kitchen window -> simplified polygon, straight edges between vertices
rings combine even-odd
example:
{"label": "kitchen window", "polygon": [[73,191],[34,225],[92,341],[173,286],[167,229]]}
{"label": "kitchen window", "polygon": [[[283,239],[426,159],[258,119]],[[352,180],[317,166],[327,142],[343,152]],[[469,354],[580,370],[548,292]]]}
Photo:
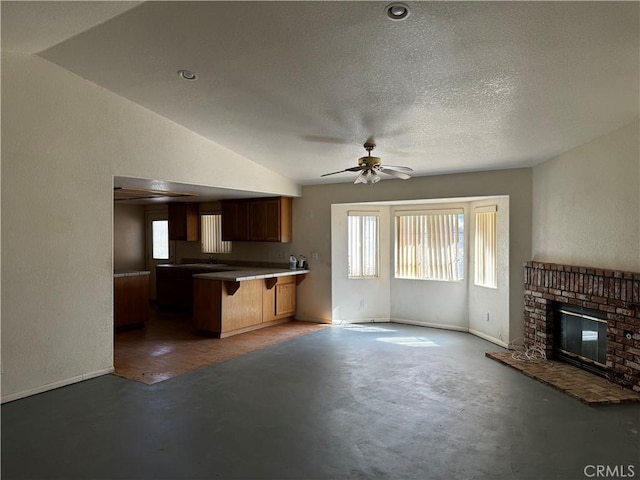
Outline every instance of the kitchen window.
{"label": "kitchen window", "polygon": [[203,214],[201,217],[201,252],[210,254],[221,253],[226,254],[231,253],[231,241],[222,241],[222,229],[221,224],[222,216],[219,214]]}
{"label": "kitchen window", "polygon": [[474,283],[477,285],[492,288],[497,288],[497,234],[496,230],[497,226],[497,206],[493,205],[491,206],[481,207],[474,209],[475,217],[475,268]]}
{"label": "kitchen window", "polygon": [[464,279],[464,213],[462,209],[449,209],[446,210],[397,211],[395,215],[395,277],[405,279],[418,279],[448,281],[456,281]]}
{"label": "kitchen window", "polygon": [[348,279],[371,279],[379,277],[379,212],[358,212],[350,211],[348,214]]}
{"label": "kitchen window", "polygon": [[154,260],[169,260],[169,241],[168,220],[154,220],[152,223],[152,256]]}

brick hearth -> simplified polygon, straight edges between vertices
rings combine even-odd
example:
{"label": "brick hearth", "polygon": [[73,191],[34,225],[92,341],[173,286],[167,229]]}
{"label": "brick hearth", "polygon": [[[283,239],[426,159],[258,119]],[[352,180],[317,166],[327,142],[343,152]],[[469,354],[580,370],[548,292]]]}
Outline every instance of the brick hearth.
{"label": "brick hearth", "polygon": [[[529,344],[539,344],[543,346],[549,358],[553,357],[554,329],[554,310],[558,304],[568,304],[600,311],[607,314],[607,354],[606,373],[608,380],[640,392],[640,273],[636,273],[535,262],[527,262],[524,266],[525,298],[524,327],[525,341]],[[632,339],[625,338],[624,331],[632,331]]]}

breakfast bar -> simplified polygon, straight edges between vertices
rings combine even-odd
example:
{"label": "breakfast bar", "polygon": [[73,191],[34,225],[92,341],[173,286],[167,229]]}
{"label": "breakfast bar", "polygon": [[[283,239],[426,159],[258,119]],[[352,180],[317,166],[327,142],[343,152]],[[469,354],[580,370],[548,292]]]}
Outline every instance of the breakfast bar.
{"label": "breakfast bar", "polygon": [[234,270],[208,273],[193,274],[193,309],[194,323],[197,330],[219,338],[225,337],[293,320],[296,308],[296,286],[307,276],[308,270],[299,270],[243,267]]}

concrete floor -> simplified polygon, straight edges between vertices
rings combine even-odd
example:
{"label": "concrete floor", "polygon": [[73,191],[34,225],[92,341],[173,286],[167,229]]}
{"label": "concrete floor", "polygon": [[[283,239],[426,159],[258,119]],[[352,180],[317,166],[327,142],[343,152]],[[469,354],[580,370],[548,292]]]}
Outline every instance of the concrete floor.
{"label": "concrete floor", "polygon": [[500,348],[470,334],[394,324],[370,324],[329,328],[154,385],[147,385],[109,375],[2,405],[2,479],[320,479],[584,479],[587,465],[617,467],[621,479],[640,475],[640,408],[637,404],[589,407],[484,356],[484,352]]}

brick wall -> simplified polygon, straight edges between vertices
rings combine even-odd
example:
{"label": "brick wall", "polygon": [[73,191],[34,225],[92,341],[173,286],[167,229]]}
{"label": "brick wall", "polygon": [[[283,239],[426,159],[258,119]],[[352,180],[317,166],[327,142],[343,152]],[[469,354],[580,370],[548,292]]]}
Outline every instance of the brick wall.
{"label": "brick wall", "polygon": [[[547,356],[551,358],[554,339],[554,307],[559,304],[569,304],[604,312],[607,316],[607,376],[609,380],[640,392],[640,273],[636,273],[534,262],[526,262],[524,266],[525,297],[524,328],[525,341],[529,344],[539,344],[544,346]],[[631,339],[625,338],[624,331],[631,331],[633,335]]]}

